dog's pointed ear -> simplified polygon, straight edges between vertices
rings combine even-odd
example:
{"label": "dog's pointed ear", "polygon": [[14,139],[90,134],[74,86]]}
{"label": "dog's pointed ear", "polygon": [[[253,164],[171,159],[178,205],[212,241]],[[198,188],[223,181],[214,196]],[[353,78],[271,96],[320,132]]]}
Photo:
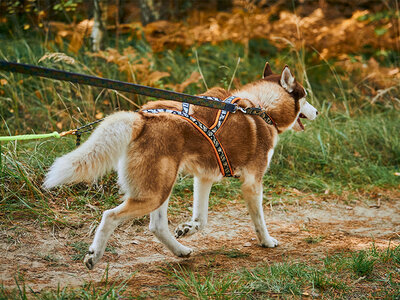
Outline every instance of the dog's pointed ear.
{"label": "dog's pointed ear", "polygon": [[268,76],[273,74],[272,70],[268,62],[266,62],[263,73],[263,77],[261,78],[264,78]]}
{"label": "dog's pointed ear", "polygon": [[295,79],[290,70],[288,66],[286,65],[283,70],[281,74],[280,83],[281,85],[287,92],[291,93],[293,90],[295,86]]}

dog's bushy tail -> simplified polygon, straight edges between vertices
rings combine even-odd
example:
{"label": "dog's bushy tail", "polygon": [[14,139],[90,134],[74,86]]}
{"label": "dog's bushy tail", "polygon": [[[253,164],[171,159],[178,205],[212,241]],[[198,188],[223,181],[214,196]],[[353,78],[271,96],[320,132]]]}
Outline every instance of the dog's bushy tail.
{"label": "dog's bushy tail", "polygon": [[106,118],[96,129],[91,135],[88,140],[75,150],[59,158],[54,162],[46,176],[43,186],[48,189],[60,185],[80,182],[84,181],[89,182],[95,181],[116,166],[120,157],[126,152],[128,145],[140,132],[143,126],[143,122],[139,114],[132,112],[118,112]]}

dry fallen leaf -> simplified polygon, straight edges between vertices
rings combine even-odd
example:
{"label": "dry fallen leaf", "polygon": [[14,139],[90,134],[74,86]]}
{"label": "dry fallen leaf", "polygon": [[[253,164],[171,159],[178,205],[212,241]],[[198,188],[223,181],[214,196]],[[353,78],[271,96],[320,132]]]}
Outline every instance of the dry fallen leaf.
{"label": "dry fallen leaf", "polygon": [[183,92],[190,84],[198,82],[200,79],[201,81],[201,75],[199,72],[195,71],[187,78],[187,79],[176,87],[176,91],[179,92]]}
{"label": "dry fallen leaf", "polygon": [[37,90],[33,93],[35,93],[36,97],[40,99],[42,102],[43,99],[40,91],[38,90]]}
{"label": "dry fallen leaf", "polygon": [[153,84],[160,80],[161,78],[168,77],[171,75],[167,72],[153,71],[155,72],[150,73],[150,74],[148,78],[148,83],[152,85]]}
{"label": "dry fallen leaf", "polygon": [[399,68],[395,68],[395,69],[390,70],[388,73],[389,76],[393,76],[399,73],[400,71],[400,69]]}

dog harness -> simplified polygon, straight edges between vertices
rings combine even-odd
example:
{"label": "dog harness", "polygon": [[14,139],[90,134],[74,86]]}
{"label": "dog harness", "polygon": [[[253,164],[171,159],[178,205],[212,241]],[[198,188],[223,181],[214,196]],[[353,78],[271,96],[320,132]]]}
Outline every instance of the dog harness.
{"label": "dog harness", "polygon": [[[182,105],[182,111],[178,111],[169,109],[150,109],[142,110],[142,112],[151,113],[169,113],[180,116],[186,120],[198,130],[207,140],[212,146],[215,153],[218,164],[221,172],[224,177],[235,177],[227,156],[220,142],[216,136],[216,134],[222,126],[226,120],[230,112],[223,110],[219,110],[217,116],[213,125],[209,128],[203,123],[197,119],[189,115],[190,104],[183,102]],[[222,102],[230,103],[234,103],[240,99],[240,98],[234,96],[230,96]]]}

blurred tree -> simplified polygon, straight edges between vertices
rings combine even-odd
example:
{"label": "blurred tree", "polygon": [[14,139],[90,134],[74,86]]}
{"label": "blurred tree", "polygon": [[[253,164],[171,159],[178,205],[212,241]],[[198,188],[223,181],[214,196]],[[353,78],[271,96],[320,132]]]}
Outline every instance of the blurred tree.
{"label": "blurred tree", "polygon": [[166,19],[165,7],[166,1],[160,0],[140,0],[141,18],[142,24],[145,25],[152,22],[164,19]]}
{"label": "blurred tree", "polygon": [[[141,13],[141,20],[143,25],[149,24],[149,23],[161,20],[176,20],[181,18],[187,15],[188,10],[192,8],[195,2],[194,0],[139,0],[140,7]],[[222,0],[225,1],[232,1],[230,0]],[[201,1],[204,2],[211,2],[209,1]]]}
{"label": "blurred tree", "polygon": [[105,27],[103,21],[104,15],[106,15],[101,13],[103,12],[105,8],[107,3],[107,0],[94,0],[94,22],[91,35],[92,43],[92,50],[94,51],[98,51],[101,49],[103,40],[105,35]]}

